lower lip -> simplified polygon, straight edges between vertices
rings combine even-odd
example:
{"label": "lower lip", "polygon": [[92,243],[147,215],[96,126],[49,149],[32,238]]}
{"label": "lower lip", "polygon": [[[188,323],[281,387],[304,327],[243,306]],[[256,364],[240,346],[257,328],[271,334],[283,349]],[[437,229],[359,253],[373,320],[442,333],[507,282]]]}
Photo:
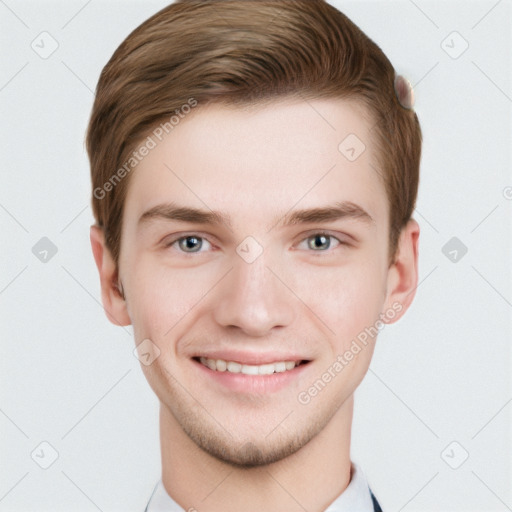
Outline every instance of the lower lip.
{"label": "lower lip", "polygon": [[309,366],[310,362],[301,364],[293,369],[267,375],[249,375],[241,373],[224,372],[212,370],[198,361],[192,359],[192,361],[205,375],[232,391],[237,392],[251,394],[264,394],[276,392],[288,386],[298,379],[305,369]]}

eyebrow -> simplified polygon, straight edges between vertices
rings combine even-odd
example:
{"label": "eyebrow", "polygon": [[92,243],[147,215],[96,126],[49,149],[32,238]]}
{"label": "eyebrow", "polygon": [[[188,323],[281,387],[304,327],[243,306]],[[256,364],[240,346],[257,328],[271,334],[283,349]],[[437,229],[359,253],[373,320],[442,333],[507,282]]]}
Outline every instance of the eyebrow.
{"label": "eyebrow", "polygon": [[142,224],[154,219],[173,220],[198,224],[224,225],[231,226],[230,219],[219,212],[208,210],[203,210],[196,208],[180,206],[173,203],[159,204],[144,212],[140,217],[138,221],[139,226]]}
{"label": "eyebrow", "polygon": [[[351,219],[361,221],[367,224],[371,224],[375,222],[369,213],[360,206],[350,201],[342,201],[330,206],[305,209],[291,211],[277,217],[274,221],[271,228],[301,224],[327,222],[343,219]],[[189,207],[181,206],[174,203],[161,203],[142,213],[138,221],[138,227],[153,219],[182,221],[195,224],[218,225],[224,225],[231,228],[232,224],[230,218],[220,212]]]}
{"label": "eyebrow", "polygon": [[371,225],[375,222],[369,213],[360,206],[350,201],[343,201],[331,206],[292,211],[283,216],[281,220],[276,225],[283,226],[307,223],[324,222],[339,220],[344,218],[358,220]]}

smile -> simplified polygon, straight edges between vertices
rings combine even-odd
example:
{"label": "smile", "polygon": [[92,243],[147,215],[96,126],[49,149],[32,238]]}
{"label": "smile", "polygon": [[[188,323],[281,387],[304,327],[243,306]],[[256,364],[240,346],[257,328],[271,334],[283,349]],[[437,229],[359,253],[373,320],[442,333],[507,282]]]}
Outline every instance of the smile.
{"label": "smile", "polygon": [[303,363],[303,361],[282,361],[259,365],[242,364],[234,361],[226,361],[222,359],[211,359],[203,357],[199,357],[198,360],[205,366],[214,371],[220,372],[239,373],[250,375],[270,375],[276,373],[280,373],[292,370],[297,366]]}
{"label": "smile", "polygon": [[258,395],[271,394],[284,389],[289,386],[298,387],[303,374],[312,364],[312,360],[300,359],[300,355],[284,354],[261,354],[233,352],[224,354],[225,359],[221,358],[221,354],[209,354],[210,357],[198,355],[191,358],[200,375],[207,379],[206,385],[222,392],[236,393],[240,395]]}

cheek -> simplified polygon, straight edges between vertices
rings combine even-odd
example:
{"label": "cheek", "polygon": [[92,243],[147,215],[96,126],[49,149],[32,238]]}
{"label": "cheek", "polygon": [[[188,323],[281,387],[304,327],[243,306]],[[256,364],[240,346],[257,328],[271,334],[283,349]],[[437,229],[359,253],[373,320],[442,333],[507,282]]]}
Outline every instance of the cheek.
{"label": "cheek", "polygon": [[175,332],[181,328],[200,305],[222,274],[221,269],[211,268],[207,265],[190,268],[172,268],[163,264],[152,257],[147,257],[139,260],[130,270],[131,299],[130,303],[131,317],[137,339],[149,338],[154,339],[156,343],[164,345],[172,339]]}
{"label": "cheek", "polygon": [[302,291],[298,294],[313,312],[317,314],[328,328],[330,338],[336,340],[336,349],[340,350],[367,327],[374,325],[379,316],[385,296],[384,291],[385,280],[377,262],[367,264],[349,265],[342,267],[328,269],[324,268],[311,269],[303,274],[296,286]]}
{"label": "cheek", "polygon": [[161,339],[178,321],[186,315],[190,308],[191,297],[195,296],[194,289],[197,285],[197,280],[187,280],[181,272],[172,272],[156,265],[139,263],[136,268],[130,273],[131,287],[131,300],[130,307],[133,312],[132,321],[141,336]]}

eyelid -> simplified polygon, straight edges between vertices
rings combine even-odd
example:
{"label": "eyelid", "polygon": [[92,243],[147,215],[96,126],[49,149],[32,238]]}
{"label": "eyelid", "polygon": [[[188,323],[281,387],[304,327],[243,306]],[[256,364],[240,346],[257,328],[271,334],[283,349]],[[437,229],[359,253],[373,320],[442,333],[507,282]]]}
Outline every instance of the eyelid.
{"label": "eyelid", "polygon": [[337,240],[340,244],[345,245],[349,245],[349,240],[352,240],[352,236],[337,232],[333,232],[329,230],[318,229],[316,230],[311,230],[307,232],[300,235],[299,243],[312,237],[317,235],[321,235],[333,238]]}
{"label": "eyelid", "polygon": [[[335,232],[325,229],[313,229],[301,234],[299,240],[293,245],[297,245],[316,235],[321,235],[332,238],[338,241],[340,245],[350,245],[350,240],[354,240],[351,236],[346,234]],[[189,237],[196,237],[208,242],[213,246],[217,246],[219,244],[211,240],[211,238],[216,238],[211,235],[205,233],[190,231],[192,232],[184,231],[185,232],[174,233],[163,238],[161,244],[167,249],[180,240]],[[185,252],[180,250],[184,254],[188,254]]]}
{"label": "eyelid", "polygon": [[[169,248],[177,242],[182,239],[190,237],[195,237],[207,242],[213,246],[217,245],[211,240],[210,241],[210,236],[203,233],[197,232],[181,232],[179,233],[175,233],[171,235],[168,235],[162,239],[160,243],[162,244],[164,248]],[[188,254],[187,252],[181,251],[184,254]],[[198,252],[203,252],[202,250]]]}

